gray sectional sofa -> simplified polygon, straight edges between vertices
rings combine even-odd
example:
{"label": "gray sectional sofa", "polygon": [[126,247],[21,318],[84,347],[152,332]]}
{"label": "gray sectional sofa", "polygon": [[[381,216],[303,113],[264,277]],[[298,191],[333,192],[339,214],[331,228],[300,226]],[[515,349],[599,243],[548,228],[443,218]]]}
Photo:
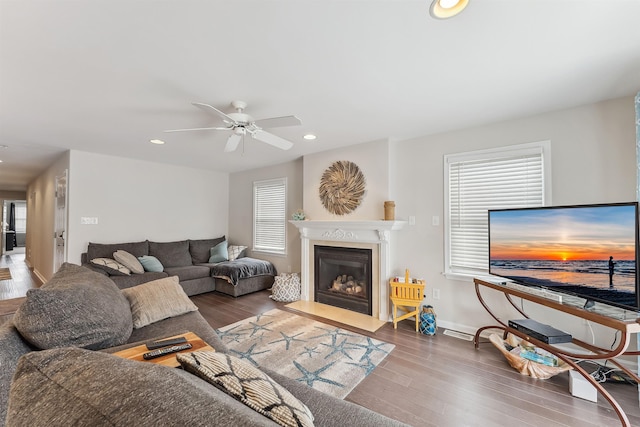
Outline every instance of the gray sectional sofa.
{"label": "gray sectional sofa", "polygon": [[[87,251],[80,256],[82,265],[109,276],[120,289],[127,288],[168,276],[178,276],[181,284],[188,296],[214,291],[224,293],[235,297],[270,288],[277,273],[273,264],[247,258],[262,267],[258,273],[239,278],[235,283],[230,283],[228,279],[215,277],[213,269],[222,265],[209,263],[210,249],[225,240],[225,235],[219,238],[165,242],[142,241],[110,244],[94,243],[89,243]],[[113,253],[118,250],[123,250],[137,257],[152,256],[158,259],[164,268],[163,272],[152,272],[146,271],[142,274],[120,275],[112,275],[92,265],[90,261],[97,258],[113,258]],[[233,268],[238,261],[227,261],[222,264]]]}
{"label": "gray sectional sofa", "polygon": [[[184,295],[171,301],[185,299],[186,311],[133,329],[136,313],[130,311],[137,296],[145,295],[141,300],[152,315],[163,317],[161,304],[154,304],[154,298],[162,300],[163,295],[153,296],[154,285],[149,283],[123,290],[118,289],[110,278],[80,266],[65,263],[51,280],[38,289],[30,290],[25,301],[12,320],[0,326],[0,425],[14,426],[119,425],[269,426],[278,424],[205,380],[184,370],[120,358],[110,353],[146,342],[190,331],[196,333],[219,353],[231,358],[224,344],[193,305],[174,279],[170,278],[160,282],[174,281],[175,291]],[[359,406],[319,392],[297,381],[263,370],[276,382],[309,408],[316,426],[399,426],[403,424]]]}

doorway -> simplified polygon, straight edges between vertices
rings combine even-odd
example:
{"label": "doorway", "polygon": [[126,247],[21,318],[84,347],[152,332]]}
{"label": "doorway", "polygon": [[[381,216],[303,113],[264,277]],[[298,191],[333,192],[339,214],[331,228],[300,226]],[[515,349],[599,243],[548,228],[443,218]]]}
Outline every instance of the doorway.
{"label": "doorway", "polygon": [[3,254],[12,254],[20,252],[24,253],[26,242],[27,212],[27,207],[26,200],[4,200],[3,204],[2,225],[2,242]]}

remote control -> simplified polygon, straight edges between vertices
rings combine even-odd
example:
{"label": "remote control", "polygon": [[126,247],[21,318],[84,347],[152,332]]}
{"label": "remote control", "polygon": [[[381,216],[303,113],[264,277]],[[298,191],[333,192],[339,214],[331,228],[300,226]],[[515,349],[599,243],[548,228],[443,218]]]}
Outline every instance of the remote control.
{"label": "remote control", "polygon": [[143,359],[147,360],[163,356],[169,354],[192,348],[192,346],[189,342],[185,344],[172,346],[173,347],[167,347],[151,351],[143,354]]}
{"label": "remote control", "polygon": [[164,347],[176,345],[186,343],[187,341],[188,340],[184,337],[176,337],[178,338],[174,338],[162,340],[152,342],[145,344],[148,349],[148,350],[152,350]]}

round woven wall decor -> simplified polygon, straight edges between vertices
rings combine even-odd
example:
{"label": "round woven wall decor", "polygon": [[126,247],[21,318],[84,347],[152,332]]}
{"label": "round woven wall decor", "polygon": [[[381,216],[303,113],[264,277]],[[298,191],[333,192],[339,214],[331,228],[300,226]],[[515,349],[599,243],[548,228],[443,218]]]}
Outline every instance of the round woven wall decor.
{"label": "round woven wall decor", "polygon": [[366,180],[360,169],[355,163],[348,161],[336,161],[328,168],[324,172],[321,178],[319,190],[319,195],[323,205],[329,212],[338,215],[344,215],[349,213],[356,209],[360,204],[365,193]]}

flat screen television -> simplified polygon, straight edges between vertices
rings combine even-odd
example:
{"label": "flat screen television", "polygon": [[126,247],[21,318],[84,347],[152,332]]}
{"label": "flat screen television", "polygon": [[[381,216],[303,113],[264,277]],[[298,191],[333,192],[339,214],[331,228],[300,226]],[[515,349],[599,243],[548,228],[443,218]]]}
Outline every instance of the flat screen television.
{"label": "flat screen television", "polygon": [[547,288],[559,292],[575,295],[587,300],[585,306],[599,302],[635,311],[639,310],[639,290],[637,264],[638,260],[638,202],[625,203],[490,210],[489,215],[489,274],[509,279],[524,285]]}

